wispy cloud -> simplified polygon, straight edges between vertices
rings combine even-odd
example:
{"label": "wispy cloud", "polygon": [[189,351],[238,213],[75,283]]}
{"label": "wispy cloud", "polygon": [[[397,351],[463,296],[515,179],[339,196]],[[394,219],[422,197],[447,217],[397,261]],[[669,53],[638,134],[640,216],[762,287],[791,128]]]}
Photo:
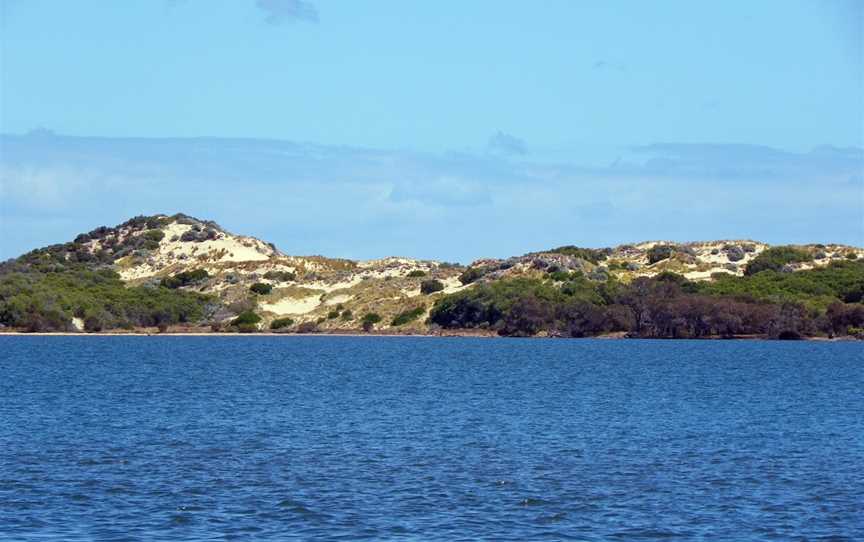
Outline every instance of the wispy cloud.
{"label": "wispy cloud", "polygon": [[488,142],[488,149],[492,152],[512,156],[520,156],[528,153],[524,140],[499,130],[491,136]]}
{"label": "wispy cloud", "polygon": [[864,149],[822,146],[805,153],[790,152],[766,146],[739,144],[705,144],[655,143],[648,145],[632,147],[633,152],[648,157],[637,169],[644,173],[661,173],[667,176],[685,176],[710,179],[775,181],[808,180],[815,181],[844,179],[860,171],[864,165]]}
{"label": "wispy cloud", "polygon": [[321,253],[346,257],[375,257],[392,254],[466,261],[483,256],[504,256],[561,244],[600,246],[650,239],[699,239],[749,237],[774,242],[840,242],[862,244],[864,150],[823,147],[801,153],[748,145],[658,143],[625,149],[621,160],[605,167],[512,158],[498,153],[431,153],[298,143],[289,141],[212,138],[176,139],[65,137],[46,130],[28,135],[0,135],[0,202],[4,231],[19,232],[0,241],[0,256],[9,257],[101,225],[121,222],[132,215],[179,211],[214,220],[236,231],[261,236],[293,254]]}
{"label": "wispy cloud", "polygon": [[607,60],[596,60],[592,66],[593,69],[599,71],[612,71],[623,72],[627,71],[626,65],[620,62],[613,61]]}
{"label": "wispy cloud", "polygon": [[266,23],[277,24],[293,21],[300,21],[317,23],[319,19],[318,13],[316,8],[311,2],[300,0],[256,0],[256,6],[266,14]]}

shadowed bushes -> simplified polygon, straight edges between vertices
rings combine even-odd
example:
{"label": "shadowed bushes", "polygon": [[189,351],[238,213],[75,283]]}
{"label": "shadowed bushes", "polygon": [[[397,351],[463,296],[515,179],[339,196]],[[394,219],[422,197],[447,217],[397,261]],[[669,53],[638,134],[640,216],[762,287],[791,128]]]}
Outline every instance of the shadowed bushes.
{"label": "shadowed bushes", "polygon": [[250,291],[256,294],[261,295],[267,295],[272,292],[273,286],[266,283],[257,282],[252,284],[249,288]]}
{"label": "shadowed bushes", "polygon": [[425,313],[425,307],[420,306],[415,308],[404,311],[395,316],[391,322],[391,326],[397,327],[404,325],[417,319]]}
{"label": "shadowed bushes", "polygon": [[436,279],[429,279],[421,282],[420,289],[421,294],[428,295],[440,291],[444,290],[444,284],[440,281]]}
{"label": "shadowed bushes", "polygon": [[790,246],[779,246],[766,249],[748,263],[745,269],[745,275],[754,275],[762,271],[782,271],[787,264],[811,261],[813,257],[808,251]]}
{"label": "shadowed bushes", "polygon": [[632,336],[666,338],[732,337],[739,335],[757,335],[773,338],[802,336],[846,334],[864,325],[864,263],[836,262],[824,268],[794,273],[762,272],[754,276],[738,277],[723,275],[710,282],[694,283],[675,273],[662,273],[652,278],[637,278],[627,285],[611,280],[597,283],[580,277],[569,277],[561,281],[519,278],[481,284],[471,289],[446,296],[435,302],[429,318],[430,322],[445,328],[472,328],[489,329],[508,336],[531,336],[542,332],[558,336],[580,337],[612,332],[624,332]]}
{"label": "shadowed bushes", "polygon": [[294,319],[287,317],[279,318],[275,319],[271,322],[269,326],[271,330],[277,330],[292,326],[294,323]]}

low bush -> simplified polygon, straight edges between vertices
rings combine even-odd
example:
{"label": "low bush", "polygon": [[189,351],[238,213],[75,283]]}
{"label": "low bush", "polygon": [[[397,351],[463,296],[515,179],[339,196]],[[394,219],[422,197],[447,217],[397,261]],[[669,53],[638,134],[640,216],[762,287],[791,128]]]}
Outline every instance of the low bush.
{"label": "low bush", "polygon": [[245,311],[237,316],[232,322],[232,325],[238,326],[245,325],[256,325],[261,322],[261,317],[255,313],[251,311]]}
{"label": "low bush", "polygon": [[724,250],[730,262],[734,262],[742,260],[745,256],[745,252],[741,247],[734,245],[724,245]]}
{"label": "low bush", "polygon": [[142,236],[147,240],[156,242],[157,244],[165,238],[165,234],[162,230],[156,229],[146,231]]}
{"label": "low bush", "polygon": [[318,323],[313,321],[307,321],[299,324],[296,329],[297,333],[315,333],[319,332]]}
{"label": "low bush", "polygon": [[567,255],[588,261],[592,263],[597,264],[601,261],[605,260],[611,252],[611,249],[607,248],[598,249],[586,248],[569,245],[567,246],[558,247],[545,252]]}
{"label": "low bush", "polygon": [[468,267],[459,277],[459,281],[464,285],[472,283],[479,279],[485,275],[485,270],[478,268],[472,267]]}
{"label": "low bush", "polygon": [[429,279],[421,282],[420,289],[421,294],[427,295],[444,290],[444,285],[441,281],[434,279]]}
{"label": "low bush", "polygon": [[407,277],[411,278],[422,277],[426,275],[426,272],[422,270],[417,269],[410,271],[407,275]]}
{"label": "low bush", "polygon": [[673,247],[669,245],[657,244],[648,250],[647,255],[649,264],[653,264],[671,257],[673,252]]}
{"label": "low bush", "polygon": [[254,293],[260,295],[266,295],[272,293],[273,286],[266,283],[256,282],[250,286],[249,290]]}
{"label": "low bush", "polygon": [[425,309],[422,305],[418,307],[404,311],[395,316],[391,322],[391,326],[398,327],[406,324],[417,319],[425,313]]}
{"label": "low bush", "polygon": [[271,330],[276,330],[281,329],[292,326],[294,324],[294,320],[288,317],[279,318],[275,319],[271,322],[269,326]]}
{"label": "low bush", "polygon": [[791,246],[777,246],[766,249],[762,252],[746,265],[745,270],[745,275],[754,275],[759,272],[768,270],[773,271],[779,271],[783,270],[786,264],[810,261],[814,258],[808,251]]}
{"label": "low bush", "polygon": [[562,270],[558,270],[547,274],[550,279],[556,282],[561,282],[571,279],[571,274],[567,271]]}
{"label": "low bush", "polygon": [[202,242],[210,240],[215,240],[218,236],[217,231],[211,228],[203,229],[195,225],[193,228],[185,232],[181,235],[180,240],[184,242]]}
{"label": "low bush", "polygon": [[198,284],[209,278],[209,273],[203,269],[193,269],[195,270],[186,271],[164,278],[160,281],[160,285],[170,289],[174,289]]}
{"label": "low bush", "polygon": [[281,282],[287,282],[292,281],[296,279],[296,274],[292,272],[284,271],[267,271],[263,276],[263,278],[270,280]]}
{"label": "low bush", "polygon": [[363,329],[367,332],[374,328],[374,325],[380,322],[382,319],[380,315],[373,312],[371,312],[364,315],[361,320]]}

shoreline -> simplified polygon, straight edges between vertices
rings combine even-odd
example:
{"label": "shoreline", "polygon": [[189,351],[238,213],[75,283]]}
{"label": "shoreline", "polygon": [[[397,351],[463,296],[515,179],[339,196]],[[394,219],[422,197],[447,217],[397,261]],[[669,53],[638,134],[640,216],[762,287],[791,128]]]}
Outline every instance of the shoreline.
{"label": "shoreline", "polygon": [[552,337],[548,336],[516,337],[503,336],[493,333],[408,333],[329,332],[307,333],[277,333],[264,331],[252,333],[201,331],[151,332],[141,330],[131,331],[81,332],[41,332],[7,331],[0,331],[0,337],[7,336],[20,337],[24,336],[45,337],[207,337],[356,337],[383,338],[463,338],[508,339],[518,338],[529,339],[574,340],[586,339],[607,340],[646,340],[665,341],[672,340],[695,341],[767,341],[790,342],[858,342],[859,340],[852,336],[832,337],[804,337],[792,340],[783,340],[757,336],[742,336],[726,337],[716,336],[689,338],[629,337],[620,333],[583,337]]}

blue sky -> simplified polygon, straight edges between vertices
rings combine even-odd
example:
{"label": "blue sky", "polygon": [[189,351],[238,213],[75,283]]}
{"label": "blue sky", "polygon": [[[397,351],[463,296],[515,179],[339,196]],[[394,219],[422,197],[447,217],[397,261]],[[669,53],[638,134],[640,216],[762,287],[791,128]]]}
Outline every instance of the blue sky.
{"label": "blue sky", "polygon": [[864,3],[853,0],[672,2],[481,1],[437,2],[310,0],[196,0],[100,1],[0,0],[0,177],[1,259],[139,213],[181,211],[216,220],[229,229],[265,238],[289,253],[367,258],[395,254],[465,261],[484,256],[504,256],[564,243],[598,246],[652,239],[680,240],[745,237],[775,242],[842,242],[864,245],[864,80],[862,29]]}

